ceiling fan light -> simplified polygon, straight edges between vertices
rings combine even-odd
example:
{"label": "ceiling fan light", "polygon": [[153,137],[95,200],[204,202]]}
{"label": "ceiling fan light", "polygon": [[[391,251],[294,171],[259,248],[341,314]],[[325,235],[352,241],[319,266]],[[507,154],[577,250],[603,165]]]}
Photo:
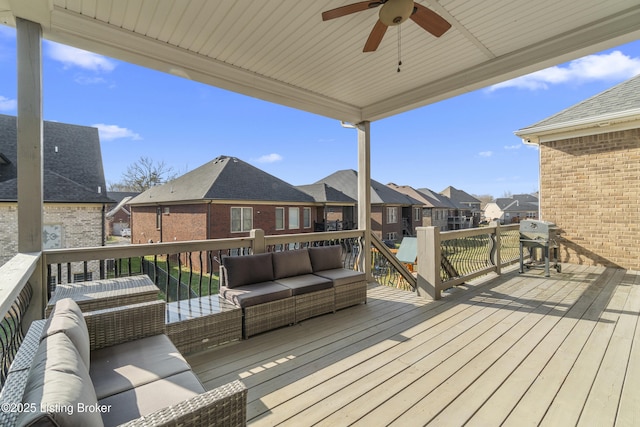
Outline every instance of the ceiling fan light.
{"label": "ceiling fan light", "polygon": [[379,18],[381,22],[388,26],[393,26],[398,25],[407,20],[412,15],[414,7],[414,0],[388,0],[381,8],[379,12]]}

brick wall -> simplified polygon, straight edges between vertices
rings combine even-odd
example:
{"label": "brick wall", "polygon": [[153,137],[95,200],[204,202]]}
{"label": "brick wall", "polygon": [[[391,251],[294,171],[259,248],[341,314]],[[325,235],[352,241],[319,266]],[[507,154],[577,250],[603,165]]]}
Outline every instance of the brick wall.
{"label": "brick wall", "polygon": [[[65,248],[103,246],[102,229],[102,205],[44,204],[43,222],[47,230],[61,231],[59,238],[53,236],[51,241],[59,244],[52,244],[52,248],[56,247]],[[18,227],[17,204],[0,204],[0,266],[17,254],[18,248]],[[82,273],[85,269],[80,264],[72,266],[72,273]],[[97,270],[97,266],[89,265],[89,271]]]}
{"label": "brick wall", "polygon": [[[303,219],[303,206],[299,206],[299,228],[289,229],[289,206],[281,205],[246,204],[215,204],[199,203],[201,204],[177,205],[168,206],[169,214],[164,214],[166,206],[161,206],[162,212],[162,230],[158,230],[156,224],[156,206],[138,206],[132,207],[132,243],[147,243],[150,239],[154,242],[163,241],[168,242],[190,240],[202,240],[207,238],[207,228],[206,219],[209,215],[209,238],[213,239],[243,237],[249,236],[249,232],[231,232],[231,207],[249,207],[253,209],[253,228],[259,228],[264,230],[266,235],[290,234],[294,233],[313,232],[313,222],[318,221],[316,208],[311,206],[311,216],[310,227],[305,229]],[[276,230],[276,207],[284,207],[285,213],[285,228],[281,230]]]}
{"label": "brick wall", "polygon": [[132,208],[132,213],[130,222],[131,228],[131,242],[139,244],[140,243],[157,242],[161,241],[160,231],[156,226],[156,206],[137,206]]}
{"label": "brick wall", "polygon": [[592,265],[618,266],[629,269],[640,270],[640,176],[640,129],[633,129],[565,140],[542,143],[540,147],[541,163],[541,175],[540,202],[542,219],[556,223],[562,231],[560,257],[563,262]]}
{"label": "brick wall", "polygon": [[2,265],[18,253],[18,227],[17,204],[4,204],[0,204],[0,265]]}

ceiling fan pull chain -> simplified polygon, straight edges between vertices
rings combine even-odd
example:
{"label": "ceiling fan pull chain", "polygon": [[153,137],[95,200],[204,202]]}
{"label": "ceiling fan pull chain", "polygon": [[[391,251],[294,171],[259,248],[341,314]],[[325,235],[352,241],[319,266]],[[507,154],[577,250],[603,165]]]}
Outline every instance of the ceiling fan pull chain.
{"label": "ceiling fan pull chain", "polygon": [[401,26],[399,25],[397,25],[398,43],[398,65],[397,72],[399,73],[401,70],[402,61],[401,60]]}

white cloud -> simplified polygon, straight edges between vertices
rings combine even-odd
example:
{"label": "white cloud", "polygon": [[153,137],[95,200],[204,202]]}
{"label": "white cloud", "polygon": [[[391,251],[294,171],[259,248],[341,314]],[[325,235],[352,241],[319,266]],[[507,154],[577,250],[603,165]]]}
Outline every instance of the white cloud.
{"label": "white cloud", "polygon": [[12,111],[16,109],[17,105],[17,100],[14,99],[10,99],[3,96],[0,96],[0,111]]}
{"label": "white cloud", "polygon": [[134,132],[129,129],[120,127],[116,125],[96,124],[91,126],[98,128],[100,139],[106,141],[110,141],[115,139],[119,139],[123,138],[135,140],[142,140],[142,137],[138,134]]}
{"label": "white cloud", "polygon": [[256,159],[256,162],[261,163],[273,163],[278,162],[283,160],[283,157],[280,155],[275,153],[271,153],[271,154],[264,155]]}
{"label": "white cloud", "polygon": [[104,78],[100,77],[90,77],[82,75],[79,75],[73,80],[77,83],[81,85],[105,84],[107,84],[107,82]]}
{"label": "white cloud", "polygon": [[110,72],[115,68],[116,62],[95,53],[82,50],[56,43],[50,42],[48,45],[48,54],[51,58],[64,64],[66,68],[76,67],[86,70],[98,72]]}
{"label": "white cloud", "polygon": [[489,92],[508,87],[531,90],[548,89],[552,85],[566,83],[578,83],[601,80],[609,81],[614,80],[626,80],[640,73],[640,58],[632,58],[617,50],[607,54],[591,55],[572,61],[566,66],[555,66],[527,75],[488,87]]}
{"label": "white cloud", "polygon": [[522,144],[514,144],[516,145],[504,146],[505,151],[506,150],[517,150],[521,148],[522,146]]}
{"label": "white cloud", "polygon": [[492,151],[483,151],[478,153],[478,155],[482,157],[490,157],[494,154],[493,153]]}

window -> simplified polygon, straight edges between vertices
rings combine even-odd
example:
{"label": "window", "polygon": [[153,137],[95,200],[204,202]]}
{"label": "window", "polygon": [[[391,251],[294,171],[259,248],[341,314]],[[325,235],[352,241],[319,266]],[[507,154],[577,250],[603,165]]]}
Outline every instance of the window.
{"label": "window", "polygon": [[156,226],[157,230],[160,230],[162,226],[162,208],[160,207],[159,206],[156,210]]}
{"label": "window", "polygon": [[415,207],[414,210],[414,221],[419,221],[421,218],[422,217],[421,212],[421,208],[419,207]]}
{"label": "window", "polygon": [[290,207],[289,210],[289,229],[297,229],[300,227],[299,224],[299,208],[295,207]]}
{"label": "window", "polygon": [[396,242],[395,241],[397,238],[397,233],[395,232],[391,232],[387,233],[387,240]]}
{"label": "window", "polygon": [[284,217],[285,215],[285,211],[283,207],[276,207],[275,210],[275,229],[278,230],[284,230],[285,228],[285,221]]}
{"label": "window", "polygon": [[398,222],[397,211],[397,207],[387,207],[387,224],[397,223]]}
{"label": "window", "polygon": [[311,226],[311,208],[307,207],[303,208],[303,227],[306,228],[310,228]]}
{"label": "window", "polygon": [[253,209],[249,207],[231,207],[231,232],[246,232],[250,231],[253,227]]}

